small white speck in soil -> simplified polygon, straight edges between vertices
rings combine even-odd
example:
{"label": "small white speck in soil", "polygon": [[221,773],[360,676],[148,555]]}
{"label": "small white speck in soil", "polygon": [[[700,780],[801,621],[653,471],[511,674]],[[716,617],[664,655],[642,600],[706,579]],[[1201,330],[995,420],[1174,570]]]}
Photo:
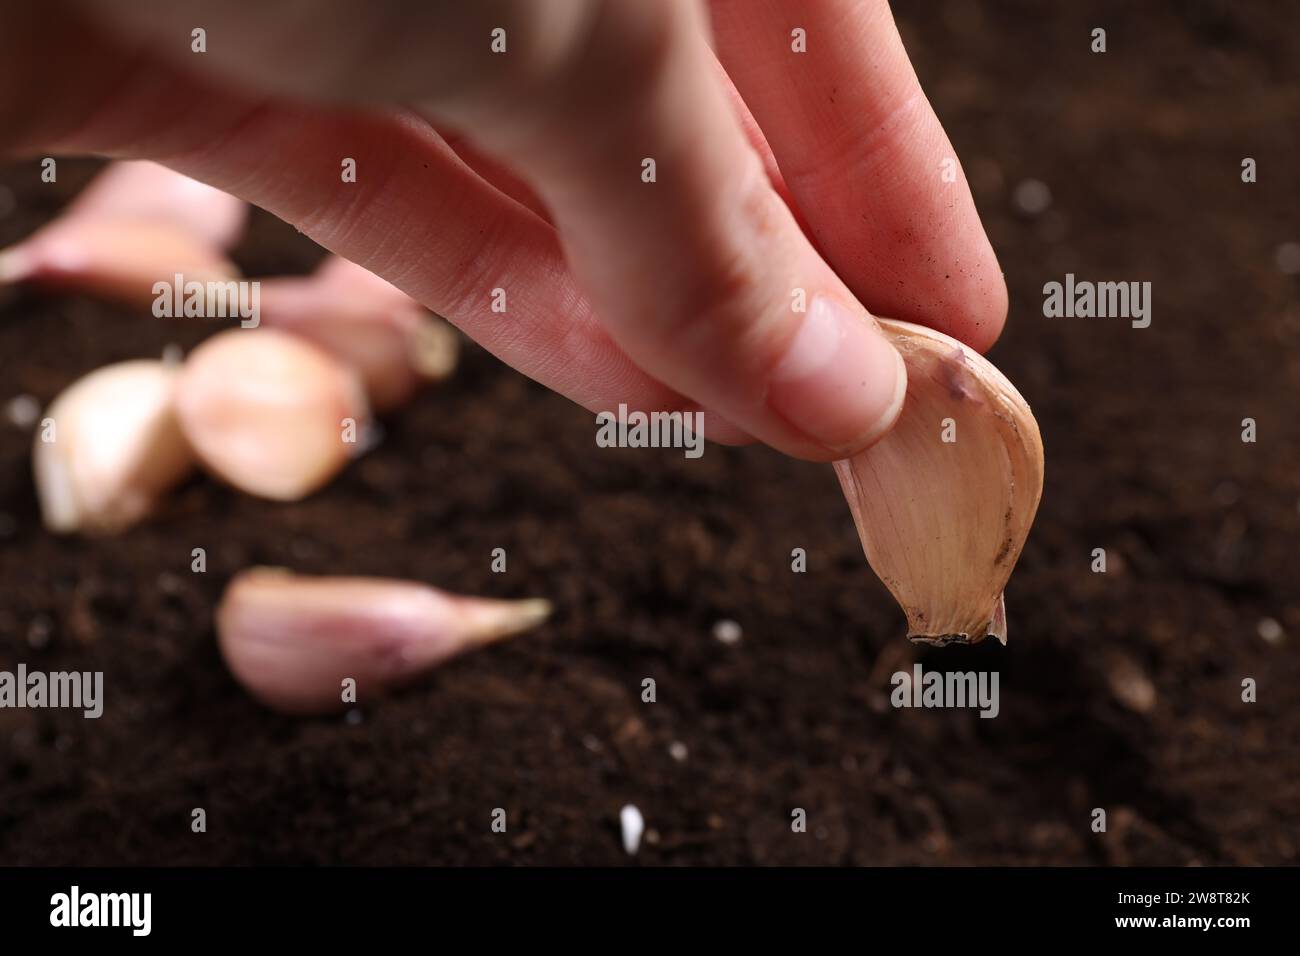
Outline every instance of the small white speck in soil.
{"label": "small white speck in soil", "polygon": [[635,805],[627,804],[620,811],[620,822],[623,847],[628,855],[637,855],[644,829],[644,820],[640,811]]}
{"label": "small white speck in soil", "polygon": [[728,618],[715,623],[712,631],[714,638],[724,645],[736,645],[741,639],[744,633],[739,623]]}

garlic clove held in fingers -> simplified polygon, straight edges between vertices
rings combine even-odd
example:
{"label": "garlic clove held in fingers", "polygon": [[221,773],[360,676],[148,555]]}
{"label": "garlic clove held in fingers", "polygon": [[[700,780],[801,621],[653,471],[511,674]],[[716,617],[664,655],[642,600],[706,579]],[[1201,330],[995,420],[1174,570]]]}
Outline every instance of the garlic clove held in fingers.
{"label": "garlic clove held in fingers", "polygon": [[182,430],[204,466],[232,485],[253,495],[287,501],[300,499],[328,482],[363,447],[370,411],[359,378],[351,368],[315,346],[289,334],[270,329],[231,329],[205,340],[188,358],[177,381],[176,406]]}
{"label": "garlic clove held in fingers", "polygon": [[880,326],[903,357],[909,379],[905,403],[895,427],[873,447],[835,465],[870,565],[905,611],[911,640],[928,643],[977,643],[990,635],[1007,642],[1003,591],[1023,547],[1038,506],[1043,484],[1043,450],[1038,426],[1026,402],[1003,374],[976,352],[950,337],[919,325],[881,319]]}
{"label": "garlic clove held in fingers", "polygon": [[550,615],[550,603],[542,599],[498,600],[453,595],[417,582],[368,578],[297,575],[281,569],[255,568],[238,574],[229,585],[215,614],[220,650],[234,676],[257,699],[278,711],[300,714],[335,713],[354,703],[365,703],[392,688],[409,683],[451,657],[538,626]]}
{"label": "garlic clove held in fingers", "polygon": [[160,496],[182,480],[193,469],[193,455],[180,430],[173,407],[176,370],[160,361],[138,360],[106,366],[79,379],[57,397],[46,412],[37,431],[33,452],[34,475],[44,523],[51,531],[103,533],[119,532],[148,514]]}

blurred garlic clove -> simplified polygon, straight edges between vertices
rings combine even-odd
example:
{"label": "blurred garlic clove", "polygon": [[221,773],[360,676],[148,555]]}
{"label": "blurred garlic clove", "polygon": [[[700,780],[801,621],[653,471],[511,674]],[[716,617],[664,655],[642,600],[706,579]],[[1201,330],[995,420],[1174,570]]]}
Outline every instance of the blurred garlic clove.
{"label": "blurred garlic clove", "polygon": [[426,381],[435,382],[448,378],[456,367],[459,354],[459,340],[455,327],[438,316],[425,312],[417,323],[413,326],[408,357],[417,373]]}
{"label": "blurred garlic clove", "polygon": [[110,164],[83,189],[60,216],[60,220],[81,219],[151,222],[169,225],[218,249],[229,249],[240,237],[248,220],[248,205],[239,198],[151,161],[118,161]]}
{"label": "blurred garlic clove", "polygon": [[404,406],[425,383],[447,377],[455,365],[459,342],[451,327],[416,305],[388,311],[378,310],[372,305],[350,299],[332,299],[308,288],[312,280],[276,280],[263,283],[261,291],[261,325],[289,332],[311,342],[354,367],[360,375],[373,409],[383,413]]}
{"label": "blurred garlic clove", "polygon": [[152,305],[157,297],[153,286],[161,281],[172,285],[176,274],[182,274],[186,282],[232,281],[240,276],[237,268],[209,243],[170,223],[87,218],[60,219],[21,243],[0,252],[0,285],[25,282],[85,293],[134,306]]}
{"label": "blurred garlic clove", "polygon": [[224,480],[246,492],[273,500],[298,500],[326,484],[361,448],[370,424],[369,409],[357,373],[334,357],[300,338],[271,329],[231,329],[207,339],[190,354],[178,377],[175,400],[181,428],[203,464]]}
{"label": "blurred garlic clove", "polygon": [[350,295],[371,300],[387,305],[409,304],[414,301],[408,295],[386,280],[363,266],[341,256],[329,255],[322,260],[312,276],[319,286],[339,295]]}
{"label": "blurred garlic clove", "polygon": [[905,611],[911,640],[924,643],[977,643],[990,635],[1007,642],[1003,592],[1035,517],[1043,485],[1043,450],[1037,422],[1015,387],[988,360],[950,336],[909,323],[880,319],[880,325],[904,359],[909,379],[905,404],[895,427],[874,446],[835,466],[871,566]]}
{"label": "blurred garlic clove", "polygon": [[282,569],[253,568],[232,579],[215,614],[220,651],[234,676],[254,697],[273,709],[298,715],[340,712],[352,703],[344,700],[345,680],[352,679],[357,702],[366,703],[387,690],[411,682],[449,658],[540,625],[551,613],[550,603],[540,599],[505,601],[453,595],[418,582],[385,579],[298,575]]}
{"label": "blurred garlic clove", "polygon": [[328,256],[317,270],[315,277],[336,298],[351,298],[371,305],[382,304],[400,346],[399,350],[411,367],[424,381],[435,382],[449,377],[455,369],[459,354],[459,339],[455,329],[450,323],[428,311],[415,300],[387,281],[359,265],[339,256]]}
{"label": "blurred garlic clove", "polygon": [[287,331],[311,341],[355,367],[361,375],[373,408],[383,413],[405,405],[423,384],[448,377],[455,367],[459,343],[454,329],[383,279],[347,260],[331,256],[314,276],[303,279],[281,279],[264,281],[261,290],[261,320],[264,325]]}
{"label": "blurred garlic clove", "polygon": [[177,371],[157,361],[141,360],[109,365],[80,378],[53,401],[38,428],[33,451],[34,476],[43,518],[48,529],[62,533],[81,531],[104,534],[120,531],[147,515],[161,496],[182,480],[193,469],[193,456],[179,428],[172,403]]}

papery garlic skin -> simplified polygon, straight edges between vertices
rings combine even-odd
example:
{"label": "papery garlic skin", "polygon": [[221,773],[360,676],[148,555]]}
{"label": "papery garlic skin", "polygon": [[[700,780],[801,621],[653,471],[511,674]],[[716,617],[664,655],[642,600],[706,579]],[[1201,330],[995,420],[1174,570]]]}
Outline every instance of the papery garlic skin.
{"label": "papery garlic skin", "polygon": [[1043,450],[1038,426],[1026,402],[1006,377],[978,353],[949,336],[921,326],[882,318],[880,326],[904,359],[909,383],[903,409],[893,429],[874,446],[835,466],[870,564],[904,610],[911,640],[929,643],[977,643],[990,635],[1007,642],[1003,591],[1020,554],[1037,509],[1043,485]]}
{"label": "papery garlic skin", "polygon": [[370,420],[368,403],[357,374],[348,366],[313,345],[287,333],[269,329],[231,329],[205,340],[187,359],[177,380],[176,407],[182,430],[204,466],[235,487],[258,496],[285,501],[298,500],[327,483],[360,449]]}
{"label": "papery garlic skin", "polygon": [[78,531],[101,534],[119,532],[148,514],[162,495],[182,480],[194,467],[194,457],[180,429],[172,404],[177,371],[159,361],[138,360],[110,365],[86,375],[60,394],[45,413],[33,446],[34,476],[44,523],[52,531],[63,533]]}
{"label": "papery garlic skin", "polygon": [[358,703],[368,703],[389,689],[409,683],[451,657],[540,625],[550,613],[550,603],[538,599],[507,601],[453,595],[417,582],[371,578],[297,575],[279,568],[256,568],[240,573],[231,581],[215,614],[220,650],[234,676],[254,697],[278,711],[297,714],[334,713],[351,706],[343,697],[345,679],[354,680]]}

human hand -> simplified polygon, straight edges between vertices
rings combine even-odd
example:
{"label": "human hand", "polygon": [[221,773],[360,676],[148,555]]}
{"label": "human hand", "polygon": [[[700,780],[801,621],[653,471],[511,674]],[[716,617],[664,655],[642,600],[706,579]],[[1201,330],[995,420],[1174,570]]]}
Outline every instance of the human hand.
{"label": "human hand", "polygon": [[[545,5],[516,0],[414,7],[397,2],[198,5],[149,1],[128,5],[58,0],[65,16],[10,9],[0,32],[0,127],[11,132],[5,149],[153,159],[272,211],[336,253],[363,265],[446,317],[506,362],[588,408],[709,409],[705,434],[727,442],[752,436],[793,455],[820,461],[848,456],[887,430],[902,404],[903,367],[865,310],[926,323],[982,349],[995,340],[1006,315],[1006,289],[950,145],[921,91],[883,1],[826,0],[801,5],[714,0],[717,57],[706,44],[706,13],[694,0],[648,3],[590,0]],[[791,30],[806,30],[807,54],[792,51]],[[342,182],[340,162],[355,159],[357,182]],[[193,52],[191,30],[205,30],[206,53]],[[504,30],[505,52],[492,51],[497,29]],[[646,159],[654,160],[654,182],[643,181]]]}

